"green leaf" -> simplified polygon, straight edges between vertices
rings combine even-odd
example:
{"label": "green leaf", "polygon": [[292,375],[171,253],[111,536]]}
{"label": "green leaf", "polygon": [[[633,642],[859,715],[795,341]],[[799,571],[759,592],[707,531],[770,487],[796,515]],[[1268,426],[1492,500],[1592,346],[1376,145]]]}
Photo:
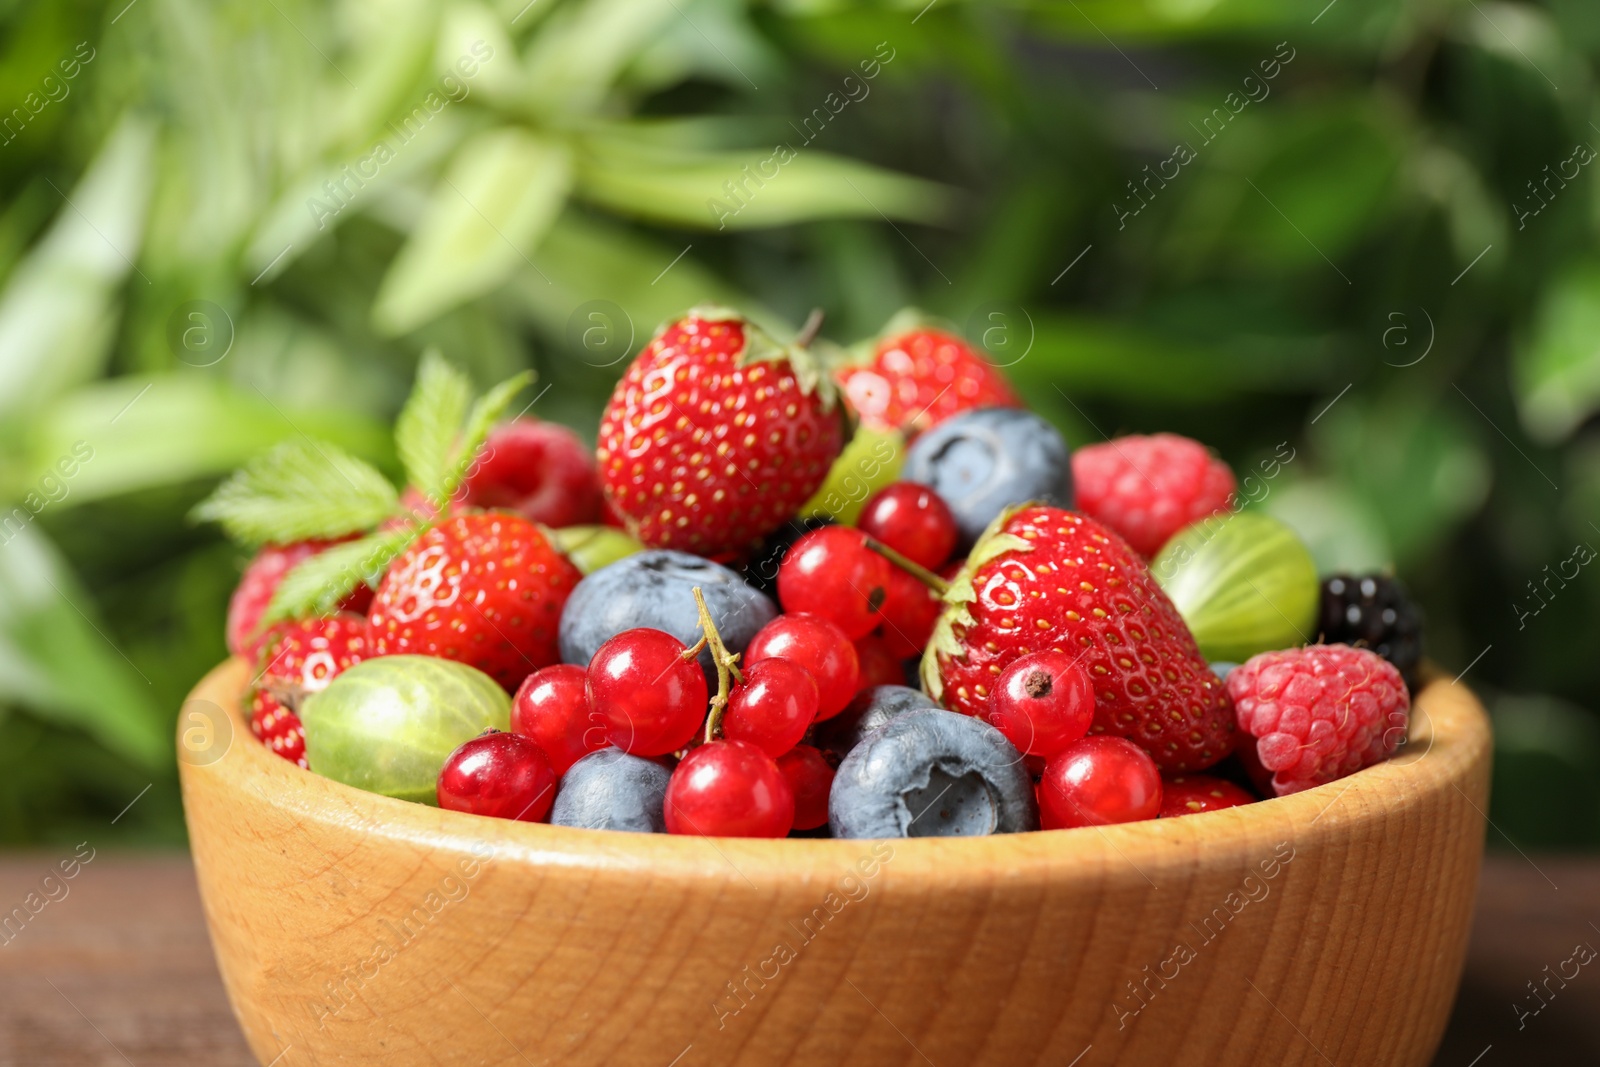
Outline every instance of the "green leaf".
{"label": "green leaf", "polygon": [[374,324],[382,331],[394,335],[412,330],[458,304],[492,291],[527,260],[566,201],[573,180],[570,150],[563,144],[515,126],[481,133],[462,146],[436,188],[422,220],[389,269],[380,288],[373,311]]}
{"label": "green leaf", "polygon": [[408,527],[404,529],[379,532],[360,539],[336,545],[298,564],[280,582],[262,619],[263,626],[284,619],[302,618],[331,613],[358,585],[365,584],[375,589],[390,562],[410,545],[422,531],[422,527]]}
{"label": "green leaf", "polygon": [[467,377],[442,358],[436,350],[430,349],[420,360],[414,389],[397,419],[395,431],[396,448],[410,484],[437,507],[448,499],[445,483],[452,468],[452,446],[466,416],[472,390]]}
{"label": "green leaf", "polygon": [[304,433],[380,462],[389,462],[388,430],[347,407],[341,410],[301,407],[199,373],[120,378],[81,387],[44,410],[29,432],[29,471],[21,484],[0,484],[0,497],[38,487],[40,479],[53,471],[60,477],[65,458],[91,453],[68,478],[68,493],[59,506],[69,507],[147,489],[225,475],[280,442]]}
{"label": "green leaf", "polygon": [[468,416],[439,500],[449,500],[464,479],[493,426],[504,414],[514,396],[534,380],[532,371],[525,371],[493,387],[475,403]]}
{"label": "green leaf", "polygon": [[17,509],[4,516],[8,521],[0,548],[0,703],[20,705],[41,718],[85,730],[114,752],[146,769],[157,770],[171,763],[170,718],[155,702],[150,684],[99,623],[95,603],[34,522],[16,528],[10,521],[27,512]]}
{"label": "green leaf", "polygon": [[578,160],[577,191],[583,198],[618,213],[676,225],[716,230],[768,227],[821,218],[894,218],[934,224],[948,220],[954,205],[954,193],[946,186],[804,147],[804,139],[797,134],[782,146],[738,152],[683,153],[653,149],[629,138],[597,136],[587,139]]}
{"label": "green leaf", "polygon": [[1586,262],[1558,276],[1543,295],[1534,320],[1531,336],[1516,345],[1513,362],[1513,380],[1523,426],[1534,439],[1551,444],[1566,437],[1600,406],[1600,263]]}
{"label": "green leaf", "polygon": [[236,472],[191,513],[195,520],[219,522],[233,539],[246,544],[281,543],[313,538],[330,538],[373,527],[394,513],[398,502],[395,489],[378,470],[330,444],[302,438],[286,441]]}
{"label": "green leaf", "polygon": [[115,330],[114,293],[125,277],[135,270],[150,191],[154,131],[147,123],[129,118],[118,125],[79,184],[61,193],[59,214],[47,234],[16,268],[0,299],[0,411],[9,418],[28,411],[61,391],[99,374]]}

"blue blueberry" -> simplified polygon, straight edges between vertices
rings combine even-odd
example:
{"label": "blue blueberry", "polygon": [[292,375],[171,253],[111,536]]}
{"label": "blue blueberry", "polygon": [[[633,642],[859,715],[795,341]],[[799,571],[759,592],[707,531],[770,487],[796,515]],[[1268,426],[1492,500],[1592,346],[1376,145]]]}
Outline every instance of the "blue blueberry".
{"label": "blue blueberry", "polygon": [[665,833],[664,800],[671,771],[657,761],[631,755],[616,748],[605,748],[587,754],[575,762],[562,777],[550,814],[550,824],[587,829],[600,829],[652,833]]}
{"label": "blue blueberry", "polygon": [[880,727],[899,715],[912,710],[937,707],[936,703],[919,689],[896,685],[879,685],[861,691],[839,715],[818,724],[815,735],[817,748],[841,758],[852,750],[867,733]]}
{"label": "blue blueberry", "polygon": [[[629,556],[589,574],[578,583],[565,606],[559,628],[559,647],[563,662],[585,666],[603,643],[624,630],[646,627],[665,631],[691,646],[702,636],[692,588],[699,586],[722,639],[731,652],[742,652],[758,631],[779,613],[772,600],[747,584],[732,569],[683,551],[653,550]],[[714,667],[709,649],[699,656],[712,692],[716,687]]]}
{"label": "blue blueberry", "polygon": [[1034,500],[1071,508],[1073,500],[1070,454],[1064,439],[1050,423],[1032,412],[1014,409],[988,408],[965,412],[941,423],[918,437],[908,450],[902,478],[931,486],[947,503],[954,514],[965,545],[969,547],[995,517],[1008,506]]}
{"label": "blue blueberry", "polygon": [[885,838],[980,835],[1028,831],[1039,827],[1033,787],[1020,753],[993,727],[973,717],[935,708],[905,711],[863,737],[840,764],[829,797],[830,830],[835,838]]}

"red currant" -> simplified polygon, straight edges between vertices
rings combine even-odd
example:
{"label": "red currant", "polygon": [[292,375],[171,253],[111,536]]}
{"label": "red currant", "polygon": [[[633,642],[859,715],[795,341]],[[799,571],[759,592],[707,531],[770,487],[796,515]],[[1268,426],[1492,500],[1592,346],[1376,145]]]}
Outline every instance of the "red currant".
{"label": "red currant", "polygon": [[1048,763],[1038,787],[1042,827],[1052,829],[1132,822],[1155,818],[1162,808],[1162,782],[1156,766],[1147,753],[1131,741],[1102,733],[1077,740]]}
{"label": "red currant", "polygon": [[819,694],[818,721],[833,717],[847,706],[857,690],[860,668],[855,648],[843,631],[828,619],[813,614],[788,614],[779,616],[760,630],[747,647],[743,662],[750,664],[772,658],[788,659],[805,668],[817,683]]}
{"label": "red currant", "polygon": [[1257,798],[1243,788],[1225,780],[1207,775],[1190,774],[1165,778],[1163,782],[1163,796],[1159,817],[1167,818],[1255,803]]}
{"label": "red currant", "polygon": [[884,488],[867,500],[857,523],[859,530],[896,550],[914,562],[935,570],[948,560],[957,543],[959,532],[953,513],[940,496],[929,487],[914,482],[896,482]]}
{"label": "red currant", "polygon": [[896,656],[884,639],[876,635],[870,635],[854,642],[859,668],[857,692],[880,685],[906,685],[906,677],[901,657]]}
{"label": "red currant", "polygon": [[798,745],[777,760],[778,767],[788,781],[794,797],[795,811],[793,829],[798,830],[810,830],[827,824],[829,796],[835,772],[818,748],[808,745]]}
{"label": "red currant", "polygon": [[641,628],[620,632],[602,645],[590,660],[587,671],[587,688],[591,707],[604,725],[608,742],[635,756],[659,756],[680,750],[695,736],[707,713],[708,691],[704,674],[695,657],[685,659],[686,645],[671,635],[656,629]]}
{"label": "red currant", "polygon": [[892,571],[880,613],[882,620],[874,635],[881,637],[892,654],[901,659],[922,654],[943,609],[943,603],[936,594],[908,572],[896,567]]}
{"label": "red currant", "polygon": [[491,730],[462,744],[446,759],[436,783],[436,799],[441,808],[486,816],[533,822],[543,821],[553,803],[558,777],[540,747],[532,739],[516,734]]}
{"label": "red currant", "polygon": [[1023,655],[1001,672],[988,706],[987,719],[1022,753],[1047,758],[1055,756],[1086,735],[1092,723],[1096,699],[1088,669],[1065,652],[1049,650]]}
{"label": "red currant", "polygon": [[864,534],[854,528],[834,525],[808,532],[794,542],[777,571],[777,593],[786,613],[812,613],[833,621],[852,640],[870,632],[880,622],[879,609],[883,603],[893,567],[887,559],[866,547]]}
{"label": "red currant", "polygon": [[793,825],[796,804],[789,782],[772,758],[755,745],[739,740],[722,740],[701,745],[692,750],[673,771],[665,796],[665,820],[668,833],[704,836],[777,838],[786,836]]}
{"label": "red currant", "polygon": [[745,741],[755,745],[775,759],[796,746],[815,718],[818,706],[818,690],[815,680],[803,667],[787,659],[764,659],[745,668],[743,682],[732,691],[722,722],[723,733],[728,739]]}
{"label": "red currant", "polygon": [[512,731],[535,741],[545,753],[557,775],[562,775],[579,757],[608,745],[605,731],[591,718],[584,668],[569,664],[559,664],[544,668],[528,676],[516,692],[513,702],[510,721]]}

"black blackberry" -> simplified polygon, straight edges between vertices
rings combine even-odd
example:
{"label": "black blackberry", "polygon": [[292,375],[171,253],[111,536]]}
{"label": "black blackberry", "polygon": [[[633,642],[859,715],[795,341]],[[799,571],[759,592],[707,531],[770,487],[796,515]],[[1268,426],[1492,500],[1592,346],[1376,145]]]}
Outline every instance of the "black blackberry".
{"label": "black blackberry", "polygon": [[1323,643],[1343,643],[1368,648],[1389,661],[1400,671],[1408,686],[1414,689],[1423,649],[1421,613],[1398,579],[1378,574],[1360,575],[1337,574],[1322,581],[1318,629]]}
{"label": "black blackberry", "polygon": [[798,538],[808,532],[834,524],[833,518],[820,516],[801,519],[793,519],[767,537],[738,570],[746,582],[770,596],[776,597],[776,581],[778,569],[789,549]]}

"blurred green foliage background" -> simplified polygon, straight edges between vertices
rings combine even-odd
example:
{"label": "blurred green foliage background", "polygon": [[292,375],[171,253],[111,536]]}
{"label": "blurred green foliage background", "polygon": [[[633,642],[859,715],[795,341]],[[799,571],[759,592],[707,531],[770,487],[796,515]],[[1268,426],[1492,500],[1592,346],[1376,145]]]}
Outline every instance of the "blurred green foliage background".
{"label": "blurred green foliage background", "polygon": [[[116,817],[123,841],[182,841],[171,732],[184,692],[223,655],[222,617],[241,554],[184,514],[222,475],[265,446],[299,432],[330,439],[393,470],[387,431],[422,349],[435,344],[484,384],[527,365],[541,376],[534,413],[592,430],[621,364],[666,316],[711,297],[790,324],[820,304],[836,341],[869,336],[899,307],[914,303],[959,323],[1077,443],[1165,428],[1201,437],[1245,473],[1289,441],[1295,455],[1260,503],[1308,536],[1323,567],[1394,567],[1426,606],[1431,655],[1487,698],[1498,730],[1492,845],[1600,846],[1600,660],[1591,649],[1600,578],[1549,579],[1582,543],[1600,547],[1600,269],[1593,91],[1600,23],[1587,1],[1078,0],[1066,3],[845,3],[840,0],[210,0],[0,2],[0,841],[70,841]],[[770,180],[744,179],[782,144],[797,150]]]}

